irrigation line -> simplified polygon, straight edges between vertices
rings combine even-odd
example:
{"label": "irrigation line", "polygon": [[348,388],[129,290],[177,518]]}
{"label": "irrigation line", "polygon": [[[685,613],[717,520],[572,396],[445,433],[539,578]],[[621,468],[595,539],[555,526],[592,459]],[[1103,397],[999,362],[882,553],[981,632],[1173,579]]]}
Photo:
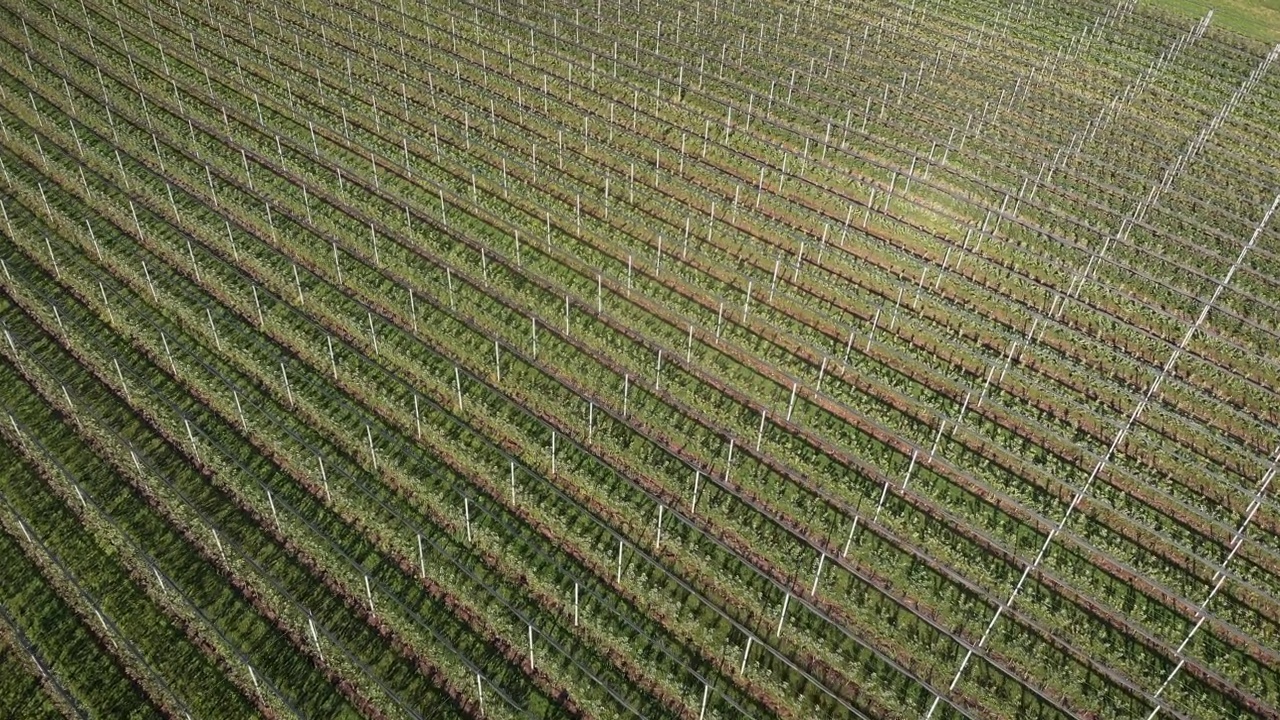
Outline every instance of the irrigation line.
{"label": "irrigation line", "polygon": [[[790,665],[796,669],[800,673],[808,677],[811,683],[815,681],[812,677],[805,673],[805,671],[799,669],[799,667],[795,667],[795,665],[789,660],[785,659],[785,657],[780,656],[780,659],[788,665]],[[823,691],[829,694],[832,694],[825,688],[823,688]],[[752,568],[757,572],[755,573],[759,573],[759,570]],[[725,549],[729,552],[733,552],[727,548]],[[823,615],[822,612],[818,612],[819,615]],[[776,580],[772,580],[770,581],[776,583]],[[844,701],[840,700],[841,703],[844,703]],[[818,685],[818,687],[822,687],[822,685]],[[717,542],[719,542],[718,540],[717,538]]]}
{"label": "irrigation line", "polygon": [[[784,656],[778,655],[779,660],[790,666],[803,676],[809,679],[810,682],[816,682],[813,677],[803,670],[794,665],[795,664]],[[716,612],[723,614],[723,611],[716,608]],[[830,694],[830,691],[822,688],[825,693]],[[836,699],[843,704],[844,700]],[[743,630],[743,631],[750,635],[749,631]],[[760,572],[754,568],[753,568],[756,572]],[[770,650],[776,654],[776,651]],[[726,551],[733,552],[729,551],[726,547]],[[679,581],[683,584],[682,580]],[[734,625],[737,625],[736,621]],[[821,687],[823,686],[819,685],[817,686]]]}

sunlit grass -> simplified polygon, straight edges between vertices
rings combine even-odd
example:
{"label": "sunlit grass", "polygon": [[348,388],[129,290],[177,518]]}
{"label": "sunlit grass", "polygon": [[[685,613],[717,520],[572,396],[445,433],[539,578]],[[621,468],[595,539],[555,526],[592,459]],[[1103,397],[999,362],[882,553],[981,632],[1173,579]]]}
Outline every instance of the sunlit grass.
{"label": "sunlit grass", "polygon": [[1280,41],[1280,0],[1149,0],[1152,6],[1164,8],[1171,11],[1201,18],[1210,9],[1214,10],[1213,22],[1214,26],[1234,31],[1246,36],[1271,43]]}

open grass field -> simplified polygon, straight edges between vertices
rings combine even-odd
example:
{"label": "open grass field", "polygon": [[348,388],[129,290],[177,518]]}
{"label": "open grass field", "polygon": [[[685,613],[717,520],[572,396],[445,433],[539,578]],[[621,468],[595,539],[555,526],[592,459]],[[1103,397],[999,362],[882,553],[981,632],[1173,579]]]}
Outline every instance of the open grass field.
{"label": "open grass field", "polygon": [[804,0],[336,0],[12,0],[0,10],[0,717],[178,718],[934,718],[1231,720],[1280,717],[1280,256],[1280,60],[1275,2],[1203,11],[1196,2],[1013,0]]}
{"label": "open grass field", "polygon": [[1202,0],[1152,0],[1152,6],[1165,9],[1184,16],[1201,17],[1209,10],[1213,10],[1215,14],[1215,22],[1224,28],[1263,42],[1273,43],[1280,40],[1280,0],[1221,0],[1217,2],[1209,2]]}

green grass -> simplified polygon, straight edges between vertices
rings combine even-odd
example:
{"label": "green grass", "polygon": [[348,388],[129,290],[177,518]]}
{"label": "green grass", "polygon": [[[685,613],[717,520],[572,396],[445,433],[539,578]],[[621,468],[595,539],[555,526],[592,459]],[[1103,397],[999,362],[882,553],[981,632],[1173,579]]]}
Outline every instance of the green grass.
{"label": "green grass", "polygon": [[1177,13],[1201,18],[1211,8],[1214,12],[1212,26],[1233,31],[1251,38],[1271,43],[1280,41],[1280,0],[1150,0],[1152,5]]}

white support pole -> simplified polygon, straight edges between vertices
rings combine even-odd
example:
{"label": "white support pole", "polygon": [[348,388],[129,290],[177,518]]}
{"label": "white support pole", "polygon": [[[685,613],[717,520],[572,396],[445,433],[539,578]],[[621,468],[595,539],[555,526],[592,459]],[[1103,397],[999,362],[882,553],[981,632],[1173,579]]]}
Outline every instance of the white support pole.
{"label": "white support pole", "polygon": [[790,592],[788,591],[785,596],[778,624],[775,633],[775,637],[780,637],[783,626],[789,605],[789,601],[791,596]]}
{"label": "white support pole", "polygon": [[617,558],[616,583],[620,585],[621,581],[624,544],[624,540],[620,539],[619,542]]}
{"label": "white support pole", "polygon": [[76,418],[78,424],[79,423],[77,411],[75,406],[64,383],[60,383],[60,388],[64,397],[64,399],[67,404],[69,409]]}
{"label": "white support pole", "polygon": [[824,566],[826,557],[825,552],[822,552],[811,588],[810,593],[811,598],[816,596],[816,592]]}
{"label": "white support pole", "polygon": [[251,286],[259,321],[260,329],[264,328],[265,324],[261,306],[257,291],[257,285]]}
{"label": "white support pole", "polygon": [[[110,630],[103,617],[95,607],[94,610],[95,614],[99,620],[104,632],[118,650],[118,644],[114,637],[110,634]],[[28,540],[31,541],[31,538],[27,531],[25,523],[19,520],[19,524]]]}
{"label": "white support pole", "polygon": [[301,307],[304,302],[304,298],[296,263],[292,265],[295,282],[296,292],[297,292],[299,305]]}
{"label": "white support pole", "polygon": [[217,545],[224,564],[225,566],[228,561],[223,547],[216,529],[210,528],[216,544]]}
{"label": "white support pole", "polygon": [[[65,340],[69,342],[69,337],[60,316],[60,313],[57,308],[57,305],[51,303],[51,308],[55,316],[57,322]],[[7,274],[7,265],[6,267],[6,276]]]}
{"label": "white support pole", "polygon": [[880,495],[875,512],[873,516],[873,522],[878,521],[878,517],[883,507],[889,487],[889,483],[887,479],[883,486],[881,495]]}
{"label": "white support pole", "polygon": [[376,617],[374,602],[371,590],[371,586],[369,576],[365,573],[364,580],[365,588],[370,610],[371,617]]}
{"label": "white support pole", "polygon": [[324,662],[324,658],[319,641],[317,632],[314,623],[313,619],[309,614],[308,621],[312,637],[316,647],[317,653],[320,658],[321,662]]}
{"label": "white support pole", "polygon": [[841,557],[846,558],[855,532],[858,524],[858,517],[856,514],[851,526],[846,541],[843,548]]}
{"label": "white support pole", "polygon": [[913,449],[911,460],[903,481],[902,490],[906,490],[917,460],[918,454],[918,449]]}
{"label": "white support pole", "polygon": [[421,579],[426,579],[425,566],[425,561],[421,533],[416,534],[418,552],[420,567],[420,575]]}
{"label": "white support pole", "polygon": [[107,311],[109,320],[114,326],[115,322],[114,314],[111,309],[105,292],[105,288],[101,280],[98,283],[104,306]]}
{"label": "white support pole", "polygon": [[[122,371],[117,358],[113,357],[113,364],[117,372],[117,376],[124,394],[127,402],[131,402],[131,400],[127,384],[123,376]],[[6,337],[9,341],[12,348],[13,346],[13,341],[6,330]],[[16,352],[16,348],[12,349]]]}
{"label": "white support pole", "polygon": [[273,496],[269,488],[266,493],[273,516],[274,521],[277,527],[278,532],[282,532],[282,527],[279,520],[278,513],[274,504]]}
{"label": "white support pole", "polygon": [[284,363],[281,360],[280,365],[283,380],[286,390],[289,402],[290,408],[293,409],[295,405],[288,379]]}
{"label": "white support pole", "polygon": [[421,440],[422,435],[421,426],[418,395],[415,391],[414,396],[414,415],[417,439]]}
{"label": "white support pole", "polygon": [[158,296],[152,279],[149,273],[146,262],[142,260],[141,264],[154,301],[158,302]]}
{"label": "white support pole", "polygon": [[977,403],[975,407],[977,408],[981,408],[983,402],[996,368],[996,365],[992,365],[988,372],[984,386]]}
{"label": "white support pole", "polygon": [[326,501],[332,504],[332,499],[327,478],[327,473],[324,465],[322,456],[317,454],[318,463],[326,496]]}
{"label": "white support pole", "polygon": [[463,400],[460,376],[460,371],[458,365],[455,364],[455,387],[459,413],[463,412]]}
{"label": "white support pole", "polygon": [[201,461],[192,429],[188,419],[184,417],[184,425],[187,431],[193,454],[198,462]]}
{"label": "white support pole", "polygon": [[940,423],[929,454],[929,462],[932,462],[934,456],[947,423],[945,417]]}
{"label": "white support pole", "polygon": [[47,235],[45,238],[45,242],[48,253],[55,270],[55,277],[60,279],[60,269],[53,252]]}
{"label": "white support pole", "polygon": [[629,395],[629,374],[624,374],[623,408],[623,418],[625,419],[628,413]]}
{"label": "white support pole", "polygon": [[1015,352],[1019,344],[1016,340],[1011,343],[1010,349],[1003,366],[999,377],[996,384],[1000,384],[1004,382],[1005,376],[1010,364],[1013,359]]}

